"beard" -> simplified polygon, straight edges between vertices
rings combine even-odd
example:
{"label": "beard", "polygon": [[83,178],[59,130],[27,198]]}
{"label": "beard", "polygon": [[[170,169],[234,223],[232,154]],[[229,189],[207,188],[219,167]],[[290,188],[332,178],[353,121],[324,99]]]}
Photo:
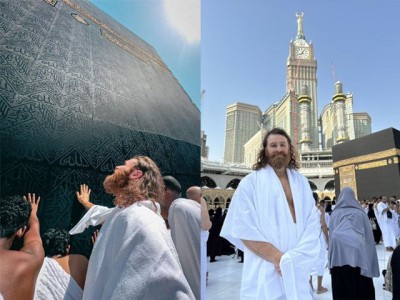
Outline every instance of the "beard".
{"label": "beard", "polygon": [[117,170],[113,174],[106,177],[103,184],[104,187],[106,192],[115,196],[122,192],[120,191],[123,189],[128,185],[128,181],[129,181],[127,174],[126,175],[123,171]]}
{"label": "beard", "polygon": [[285,154],[279,155],[281,154],[273,156],[269,159],[269,164],[275,169],[280,169],[284,167],[288,167],[290,160],[291,159],[289,155]]}
{"label": "beard", "polygon": [[107,176],[103,184],[106,192],[115,196],[114,203],[116,206],[120,206],[127,207],[137,201],[145,199],[142,195],[141,188],[141,184],[142,180],[137,180],[129,179],[128,174],[120,170],[116,170],[112,175]]}

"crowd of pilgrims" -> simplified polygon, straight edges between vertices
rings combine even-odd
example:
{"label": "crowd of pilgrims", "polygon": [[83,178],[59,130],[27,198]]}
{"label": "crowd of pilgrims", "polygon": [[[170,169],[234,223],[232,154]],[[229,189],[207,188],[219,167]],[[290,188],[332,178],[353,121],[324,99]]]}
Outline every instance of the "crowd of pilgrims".
{"label": "crowd of pilgrims", "polygon": [[[37,215],[41,197],[29,193],[25,196],[0,197],[0,260],[2,264],[0,271],[0,300],[17,299],[170,299],[204,299],[205,281],[200,281],[200,231],[202,227],[201,216],[204,215],[207,224],[207,206],[205,200],[201,198],[201,187],[191,186],[186,191],[187,198],[183,198],[180,183],[171,176],[162,176],[158,168],[150,158],[143,156],[137,156],[116,167],[112,175],[107,176],[103,184],[106,192],[115,196],[114,207],[107,207],[95,204],[90,199],[91,190],[84,183],[76,193],[77,200],[86,209],[86,213],[70,231],[53,227],[41,234],[39,219]],[[71,235],[83,233],[87,229],[92,232],[91,240],[93,250],[88,257],[71,251]],[[123,199],[131,201],[122,204]],[[211,223],[205,229],[210,229]]]}
{"label": "crowd of pilgrims", "polygon": [[[368,216],[376,245],[383,244],[387,252],[390,253],[394,251],[396,247],[400,249],[400,200],[395,196],[390,197],[388,200],[386,196],[375,196],[370,199],[364,199],[358,202]],[[228,209],[223,209],[219,207],[215,209],[209,209],[209,214],[212,226],[209,232],[209,237],[207,243],[207,254],[210,258],[210,262],[217,262],[216,257],[224,255],[237,255],[240,263],[244,261],[243,253],[240,249],[236,249],[231,243],[219,235],[221,231]],[[316,206],[321,213],[329,233],[329,222],[331,214],[335,207],[336,200],[318,200],[318,195],[314,192],[314,198],[316,198]],[[391,257],[390,255],[387,266],[387,269],[381,270],[385,280],[383,287],[386,291],[392,292],[392,286]],[[326,291],[328,290],[321,286],[322,276],[318,281],[317,293]],[[309,283],[312,284],[311,278]]]}

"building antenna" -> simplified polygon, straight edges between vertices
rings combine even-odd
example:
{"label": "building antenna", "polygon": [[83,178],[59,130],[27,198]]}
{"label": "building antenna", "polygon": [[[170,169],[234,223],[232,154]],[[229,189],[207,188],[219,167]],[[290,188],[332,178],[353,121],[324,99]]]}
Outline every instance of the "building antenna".
{"label": "building antenna", "polygon": [[337,81],[337,79],[334,65],[331,61],[331,70],[333,77],[334,81],[334,85]]}

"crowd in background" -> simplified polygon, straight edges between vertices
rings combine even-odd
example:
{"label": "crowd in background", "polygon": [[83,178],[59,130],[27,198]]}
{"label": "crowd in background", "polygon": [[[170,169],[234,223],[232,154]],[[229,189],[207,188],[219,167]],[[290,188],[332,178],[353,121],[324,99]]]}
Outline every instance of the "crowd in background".
{"label": "crowd in background", "polygon": [[[397,269],[400,262],[400,202],[395,195],[388,198],[385,196],[375,196],[370,199],[357,200],[359,206],[365,213],[369,221],[370,229],[373,234],[373,240],[376,245],[383,244],[386,250],[390,254],[386,269],[382,270],[382,276],[384,276],[384,283],[383,288],[389,292],[393,292],[393,277],[392,264],[397,263]],[[228,208],[217,207],[216,209],[209,209],[209,216],[212,223],[212,227],[209,231],[209,237],[207,243],[207,255],[212,263],[218,261],[217,257],[223,255],[237,255],[239,262],[243,262],[243,252],[239,249],[235,248],[231,243],[219,235],[227,213]],[[317,194],[313,193],[316,203],[316,211],[319,215],[321,219],[321,258],[317,264],[315,270],[311,275],[317,276],[317,281],[316,294],[327,292],[326,288],[322,286],[322,277],[328,262],[329,229],[330,219],[333,211],[335,210],[336,204],[336,200],[319,200]],[[313,289],[313,280],[310,276],[310,283]],[[323,234],[324,231],[323,226],[326,226],[326,235]],[[392,256],[397,260],[393,261]],[[392,255],[396,250],[396,254]]]}

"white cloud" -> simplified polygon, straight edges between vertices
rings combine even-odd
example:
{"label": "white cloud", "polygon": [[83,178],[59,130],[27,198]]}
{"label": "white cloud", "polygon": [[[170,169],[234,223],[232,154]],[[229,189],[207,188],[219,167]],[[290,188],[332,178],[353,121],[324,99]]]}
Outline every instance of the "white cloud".
{"label": "white cloud", "polygon": [[170,23],[189,43],[196,43],[200,41],[200,0],[164,0],[164,8],[166,15],[167,19]]}

